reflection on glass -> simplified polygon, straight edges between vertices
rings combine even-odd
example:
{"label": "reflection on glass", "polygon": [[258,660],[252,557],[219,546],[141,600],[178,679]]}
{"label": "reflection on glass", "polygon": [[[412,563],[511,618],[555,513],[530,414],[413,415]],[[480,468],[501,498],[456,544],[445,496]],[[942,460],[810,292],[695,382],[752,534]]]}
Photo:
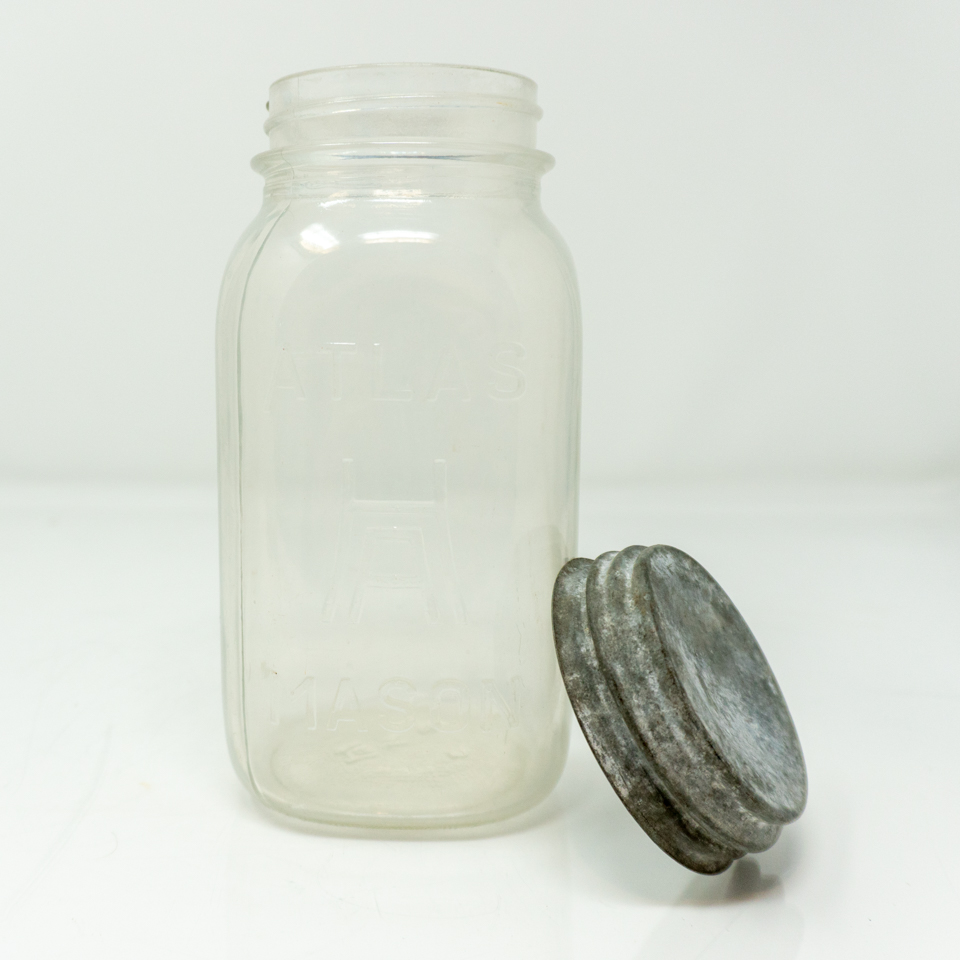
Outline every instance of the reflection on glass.
{"label": "reflection on glass", "polygon": [[368,232],[361,234],[361,239],[368,243],[404,242],[431,243],[438,239],[438,234],[432,232],[400,229],[393,229]]}
{"label": "reflection on glass", "polygon": [[300,243],[306,249],[315,253],[325,253],[339,246],[339,240],[321,225],[314,223],[302,230],[300,234]]}

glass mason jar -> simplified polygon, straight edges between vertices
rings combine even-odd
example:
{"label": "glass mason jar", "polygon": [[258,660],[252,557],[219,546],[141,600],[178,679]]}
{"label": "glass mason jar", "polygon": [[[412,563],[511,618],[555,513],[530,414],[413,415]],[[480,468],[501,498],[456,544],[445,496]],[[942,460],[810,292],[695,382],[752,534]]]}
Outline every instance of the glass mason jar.
{"label": "glass mason jar", "polygon": [[271,86],[266,123],[271,148],[252,163],[265,178],[264,206],[233,252],[222,287],[217,334],[224,705],[231,755],[241,777],[264,805],[299,818],[337,824],[402,827],[467,825],[511,816],[545,797],[560,775],[567,749],[567,705],[551,639],[551,590],[558,569],[576,552],[580,381],[580,319],[574,270],[566,247],[540,210],[539,179],[553,160],[535,149],[536,85],[522,76],[479,68],[404,64],[327,69],[284,78]]}

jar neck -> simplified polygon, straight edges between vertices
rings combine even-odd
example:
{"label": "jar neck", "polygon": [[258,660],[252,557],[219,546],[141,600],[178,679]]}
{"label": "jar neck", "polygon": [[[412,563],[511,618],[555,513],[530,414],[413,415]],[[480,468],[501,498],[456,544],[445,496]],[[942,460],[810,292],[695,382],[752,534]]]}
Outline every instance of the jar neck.
{"label": "jar neck", "polygon": [[264,176],[267,196],[467,196],[536,198],[540,176],[552,166],[552,157],[536,149],[536,123],[542,113],[536,103],[536,84],[524,77],[487,69],[427,64],[396,64],[335,68],[286,77],[271,86],[266,126],[271,149],[253,159],[253,167]]}
{"label": "jar neck", "polygon": [[324,152],[295,156],[271,152],[255,157],[254,166],[265,178],[264,192],[266,197],[287,199],[314,197],[329,199],[339,196],[382,198],[470,197],[537,200],[540,192],[540,176],[545,165],[522,165],[493,158],[454,159],[449,157],[440,158],[423,155],[402,157],[340,156]]}

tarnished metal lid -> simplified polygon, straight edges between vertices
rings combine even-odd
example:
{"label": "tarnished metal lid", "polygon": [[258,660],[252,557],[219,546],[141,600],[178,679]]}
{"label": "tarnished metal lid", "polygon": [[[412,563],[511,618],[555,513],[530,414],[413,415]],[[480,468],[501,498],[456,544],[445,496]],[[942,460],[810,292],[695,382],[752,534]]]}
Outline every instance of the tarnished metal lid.
{"label": "tarnished metal lid", "polygon": [[805,806],[807,790],[806,770],[798,737],[777,681],[750,629],[724,591],[699,563],[676,548],[659,545],[651,547],[632,546],[595,559],[571,559],[558,574],[553,597],[553,625],[560,667],[574,711],[597,760],[630,813],[663,850],[688,868],[703,873],[718,873],[744,854],[764,850],[775,842],[783,825],[797,818]]}

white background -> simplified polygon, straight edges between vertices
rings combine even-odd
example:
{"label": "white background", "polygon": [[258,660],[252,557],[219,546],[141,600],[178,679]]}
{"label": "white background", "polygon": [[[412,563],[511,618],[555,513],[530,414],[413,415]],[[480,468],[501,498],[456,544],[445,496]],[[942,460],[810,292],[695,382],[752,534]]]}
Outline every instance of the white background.
{"label": "white background", "polygon": [[960,6],[950,2],[584,2],[376,0],[202,0],[49,2],[7,3],[0,26],[2,270],[0,290],[0,478],[211,480],[214,473],[213,322],[220,275],[232,246],[259,206],[260,182],[247,163],[266,143],[262,128],[268,83],[292,71],[353,62],[420,60],[489,65],[528,74],[540,84],[540,145],[559,161],[544,182],[544,207],[570,245],[580,274],[584,314],[584,480],[793,478],[930,479],[956,473],[960,463]]}
{"label": "white background", "polygon": [[[398,957],[420,960],[835,960],[957,956],[960,639],[960,61],[960,5],[955,2],[614,2],[288,0],[15,2],[0,12],[0,648],[0,955],[6,960]],[[213,322],[220,277],[231,248],[260,203],[260,183],[247,162],[266,145],[261,127],[269,82],[291,72],[332,64],[401,60],[460,62],[522,71],[540,83],[540,145],[558,159],[544,183],[544,207],[572,247],[584,305],[583,554],[639,542],[673,542],[703,561],[736,600],[775,668],[802,737],[810,775],[810,806],[773,848],[717,878],[695,877],[660,853],[622,809],[577,733],[559,788],[526,818],[456,841],[356,840],[276,823],[253,804],[228,766],[219,705],[214,429]]]}

